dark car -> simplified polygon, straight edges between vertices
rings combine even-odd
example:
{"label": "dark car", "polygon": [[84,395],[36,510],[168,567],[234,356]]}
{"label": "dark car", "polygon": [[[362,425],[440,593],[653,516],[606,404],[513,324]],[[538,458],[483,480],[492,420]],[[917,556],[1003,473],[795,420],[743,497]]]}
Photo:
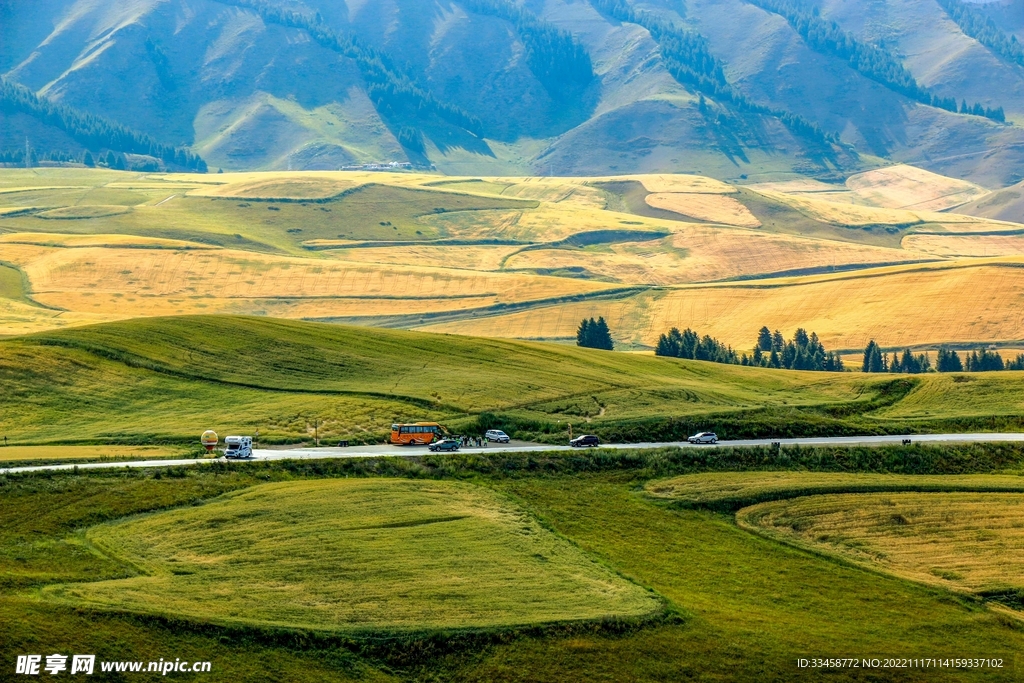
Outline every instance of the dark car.
{"label": "dark car", "polygon": [[429,444],[428,449],[435,452],[440,451],[457,451],[460,447],[459,441],[452,439],[446,439]]}
{"label": "dark car", "polygon": [[570,441],[570,446],[575,447],[596,447],[600,445],[600,441],[598,437],[594,435],[582,435],[575,438]]}

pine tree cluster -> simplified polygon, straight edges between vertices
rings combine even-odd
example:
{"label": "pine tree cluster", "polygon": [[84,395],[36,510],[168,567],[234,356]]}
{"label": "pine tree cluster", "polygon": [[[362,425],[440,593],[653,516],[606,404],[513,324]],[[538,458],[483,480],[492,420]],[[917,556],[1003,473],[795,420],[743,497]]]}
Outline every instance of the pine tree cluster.
{"label": "pine tree cluster", "polygon": [[759,330],[756,344],[751,357],[743,356],[741,364],[761,367],[816,371],[841,372],[845,370],[842,359],[838,354],[826,350],[815,333],[809,334],[802,328],[796,330],[791,340],[785,340],[781,332],[777,330],[773,333],[765,326]]}
{"label": "pine tree cluster", "polygon": [[801,370],[839,372],[844,370],[842,359],[836,354],[825,349],[815,333],[808,334],[804,329],[798,329],[791,340],[787,341],[779,330],[772,332],[766,327],[761,327],[752,355],[739,356],[731,347],[708,335],[701,337],[690,328],[681,333],[676,327],[660,336],[655,351],[655,355],[759,367]]}
{"label": "pine tree cluster", "polygon": [[577,331],[577,346],[605,350],[613,350],[614,346],[608,325],[603,317],[599,317],[596,321],[592,318],[582,320]]}
{"label": "pine tree cluster", "polygon": [[682,333],[676,328],[672,328],[668,334],[661,335],[655,350],[655,355],[696,360],[702,360],[727,364],[739,364],[740,360],[735,351],[730,347],[706,334],[702,339],[696,332],[688,328]]}
{"label": "pine tree cluster", "polygon": [[314,41],[324,47],[354,60],[367,85],[367,93],[377,109],[385,119],[422,119],[429,115],[433,115],[480,138],[484,135],[482,122],[459,107],[439,101],[428,92],[415,85],[410,78],[399,70],[385,53],[372,47],[361,45],[353,35],[341,35],[329,27],[318,13],[311,16],[273,6],[261,0],[220,0],[227,4],[254,10],[265,22],[306,31]]}
{"label": "pine tree cluster", "polygon": [[957,24],[964,33],[1010,61],[1024,68],[1024,48],[1014,35],[1007,36],[991,19],[978,10],[959,0],[937,0],[940,4]]}
{"label": "pine tree cluster", "polygon": [[[811,9],[799,0],[746,0],[758,7],[783,17],[813,50],[845,60],[856,71],[892,90],[924,104],[957,113],[986,117],[1001,122],[1006,121],[1003,108],[985,108],[979,102],[969,108],[965,103],[958,109],[955,98],[940,98],[930,93],[927,88],[919,84],[897,56],[879,46],[859,41],[851,34],[843,30],[836,22],[824,19],[818,13],[817,8]],[[953,2],[959,4],[956,0],[940,0],[940,2]]]}
{"label": "pine tree cluster", "polygon": [[681,29],[667,23],[648,12],[634,9],[627,0],[590,0],[595,7],[618,21],[634,23],[644,27],[658,44],[666,68],[677,81],[698,93],[722,102],[727,102],[743,112],[777,118],[793,133],[820,145],[838,144],[840,138],[836,134],[823,131],[818,125],[794,113],[761,105],[750,100],[730,84],[725,75],[723,62],[712,54],[707,39],[696,31]]}
{"label": "pine tree cluster", "polygon": [[[935,370],[940,373],[959,372],[980,372],[1006,370],[1024,371],[1024,354],[1020,354],[1013,360],[1005,362],[998,352],[982,349],[981,352],[973,351],[962,359],[957,351],[943,347],[938,350],[935,366]],[[864,350],[862,370],[867,373],[899,373],[916,374],[930,371],[932,366],[926,354],[914,355],[909,348],[900,353],[894,352],[891,359],[873,339]]]}
{"label": "pine tree cluster", "polygon": [[462,4],[472,11],[506,20],[514,26],[527,51],[527,63],[531,71],[553,97],[560,99],[572,96],[590,84],[595,77],[590,56],[582,44],[569,33],[562,31],[539,19],[532,13],[508,0],[462,0]]}
{"label": "pine tree cluster", "polygon": [[[895,351],[891,359],[874,340],[870,340],[864,351],[862,366],[862,371],[866,373],[894,373],[917,374],[928,372],[931,368],[931,363],[926,353],[914,355],[909,348],[905,349],[901,355]],[[940,365],[947,361],[943,355],[939,360]],[[958,356],[955,361],[959,363]]]}
{"label": "pine tree cluster", "polygon": [[184,148],[159,144],[146,134],[65,105],[59,105],[38,97],[31,90],[0,76],[0,111],[7,114],[24,113],[63,131],[84,147],[91,150],[109,149],[118,152],[152,156],[169,164],[202,173],[207,172],[207,165],[199,156]]}

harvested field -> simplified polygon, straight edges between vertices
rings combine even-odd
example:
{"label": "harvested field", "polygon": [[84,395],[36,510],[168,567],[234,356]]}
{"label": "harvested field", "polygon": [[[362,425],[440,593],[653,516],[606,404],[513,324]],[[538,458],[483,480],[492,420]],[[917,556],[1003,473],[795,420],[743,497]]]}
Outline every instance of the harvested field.
{"label": "harvested field", "polygon": [[[828,348],[861,350],[870,338],[885,346],[1024,339],[1024,270],[1016,267],[994,266],[904,270],[897,267],[867,278],[857,273],[789,279],[747,284],[683,287],[649,292],[620,300],[576,302],[526,312],[423,327],[432,331],[453,331],[484,336],[536,338],[571,338],[582,317],[605,316],[618,341],[653,347],[659,335],[674,327],[689,327],[743,349],[752,347],[756,331],[762,324],[790,335],[798,326],[817,333]],[[893,293],[914,291],[913,298]]]}
{"label": "harvested field", "polygon": [[988,190],[976,184],[944,176],[904,164],[859,173],[846,180],[846,187],[872,205],[884,208],[935,211],[943,211],[976,200],[989,194]]}
{"label": "harvested field", "polygon": [[686,475],[649,482],[644,489],[647,494],[659,499],[670,500],[685,507],[706,508],[731,511],[758,503],[824,494],[886,492],[1024,492],[1024,477],[1012,475],[907,475],[837,472],[770,471],[766,472],[716,472]]}
{"label": "harvested field", "polygon": [[979,593],[1014,594],[1024,586],[1024,494],[986,493],[878,493],[810,496],[791,500],[765,503],[741,510],[736,517],[741,525],[778,539],[833,553],[850,560],[923,583]]}
{"label": "harvested field", "polygon": [[647,205],[704,221],[757,229],[762,223],[740,202],[729,196],[710,194],[662,193],[652,193],[645,198]]}

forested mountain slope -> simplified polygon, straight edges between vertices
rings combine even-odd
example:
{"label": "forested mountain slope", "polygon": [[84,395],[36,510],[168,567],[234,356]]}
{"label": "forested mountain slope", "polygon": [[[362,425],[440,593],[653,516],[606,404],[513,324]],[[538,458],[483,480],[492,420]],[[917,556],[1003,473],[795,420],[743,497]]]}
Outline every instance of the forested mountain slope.
{"label": "forested mountain slope", "polygon": [[[375,162],[404,161],[453,173],[585,174],[688,171],[730,179],[765,178],[795,172],[830,179],[875,166],[879,157],[908,162],[998,189],[1024,178],[1024,117],[1024,67],[1014,57],[1021,25],[1021,0],[967,5],[958,0],[897,0],[867,5],[845,0],[352,0],[46,0],[30,3],[0,2],[0,73],[47,99],[122,123],[167,146],[188,145],[215,169],[321,169]],[[2,148],[71,146],[47,124],[4,111]]]}

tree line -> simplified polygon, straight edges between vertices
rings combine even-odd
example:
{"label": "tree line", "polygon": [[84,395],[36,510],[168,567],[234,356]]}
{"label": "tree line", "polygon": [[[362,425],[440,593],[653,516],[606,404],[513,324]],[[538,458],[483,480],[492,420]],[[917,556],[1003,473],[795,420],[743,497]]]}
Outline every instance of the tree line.
{"label": "tree line", "polygon": [[[1009,370],[1024,371],[1024,354],[1019,354],[1014,360],[1004,361],[999,353],[985,349],[973,351],[962,358],[957,351],[942,346],[937,352],[935,370],[940,373],[955,372],[980,372]],[[895,351],[891,357],[872,339],[864,350],[862,371],[866,373],[895,373],[918,374],[930,371],[932,366],[927,354],[913,354],[909,348],[903,350],[902,354]]]}
{"label": "tree line", "polygon": [[360,44],[354,35],[341,35],[329,27],[318,12],[312,16],[270,5],[262,0],[220,0],[224,3],[253,10],[266,22],[306,31],[319,45],[354,60],[367,86],[367,93],[377,109],[385,118],[422,118],[431,114],[480,138],[484,136],[482,122],[459,107],[439,100],[415,84],[409,76],[400,71],[383,51]]}
{"label": "tree line", "polygon": [[512,24],[526,48],[528,67],[549,93],[556,98],[568,97],[589,85],[595,77],[590,56],[583,45],[571,34],[542,21],[529,11],[507,0],[462,0],[462,4],[473,12],[502,19]]}
{"label": "tree line", "polygon": [[812,49],[844,60],[856,71],[888,88],[926,105],[937,107],[952,112],[986,117],[1001,122],[1006,121],[1003,108],[985,108],[979,103],[969,107],[965,103],[958,110],[956,98],[941,98],[932,94],[927,88],[919,84],[910,72],[895,55],[879,46],[857,40],[853,35],[845,31],[834,21],[824,19],[818,13],[817,8],[811,9],[798,0],[746,0],[752,4],[784,18]]}
{"label": "tree line", "polygon": [[577,330],[577,346],[605,350],[613,350],[614,346],[608,325],[603,317],[599,317],[596,321],[592,318],[582,320]]}
{"label": "tree line", "polygon": [[1024,67],[1024,48],[1014,35],[1007,36],[992,20],[981,12],[958,0],[937,0],[964,33],[1008,60]]}
{"label": "tree line", "polygon": [[708,335],[702,337],[690,329],[680,332],[676,327],[660,336],[655,351],[655,355],[757,367],[815,371],[842,372],[845,368],[839,355],[826,349],[814,332],[809,334],[803,329],[798,329],[790,340],[786,340],[779,330],[774,332],[763,326],[759,331],[752,353],[740,355],[728,345]]}
{"label": "tree line", "polygon": [[161,160],[168,164],[202,173],[207,172],[207,164],[200,156],[185,148],[160,144],[148,135],[125,126],[63,104],[56,104],[44,98],[39,97],[29,89],[4,77],[0,77],[0,112],[7,114],[24,113],[48,125],[58,128],[87,149],[96,151],[106,149],[121,153],[147,155]]}
{"label": "tree line", "polygon": [[728,102],[743,112],[777,118],[794,134],[820,145],[839,144],[838,134],[825,131],[817,124],[797,114],[755,103],[731,85],[725,76],[724,63],[712,54],[707,39],[696,31],[681,29],[658,18],[650,13],[634,9],[627,0],[589,0],[595,7],[618,21],[634,23],[644,27],[658,44],[666,69],[680,83],[698,93],[721,102]]}

